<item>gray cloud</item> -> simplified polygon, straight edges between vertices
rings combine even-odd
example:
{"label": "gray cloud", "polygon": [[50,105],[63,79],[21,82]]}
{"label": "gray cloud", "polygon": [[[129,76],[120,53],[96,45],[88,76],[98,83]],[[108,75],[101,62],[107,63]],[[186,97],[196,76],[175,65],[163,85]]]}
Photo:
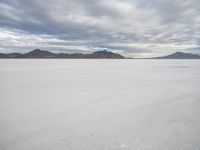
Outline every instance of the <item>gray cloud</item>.
{"label": "gray cloud", "polygon": [[166,0],[126,0],[122,1],[118,0],[103,0],[99,1],[95,0],[75,0],[71,1],[67,0],[33,0],[0,0],[0,51],[6,52],[15,51],[27,51],[35,48],[39,48],[57,51],[75,52],[78,51],[88,52],[99,49],[105,48],[113,51],[117,51],[124,54],[132,56],[142,56],[161,55],[179,50],[200,53],[200,15],[200,0],[194,0],[187,1],[183,0],[176,0],[172,1]]}

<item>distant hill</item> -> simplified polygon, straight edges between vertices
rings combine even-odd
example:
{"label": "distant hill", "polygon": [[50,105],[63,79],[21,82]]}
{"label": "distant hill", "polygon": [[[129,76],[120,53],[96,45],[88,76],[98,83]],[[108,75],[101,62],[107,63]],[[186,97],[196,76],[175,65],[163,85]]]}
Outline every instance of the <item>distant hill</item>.
{"label": "distant hill", "polygon": [[122,58],[120,59],[124,58],[125,58],[125,57],[119,54],[104,50],[105,51],[97,51],[91,54],[87,55],[89,58],[119,58],[117,59]]}
{"label": "distant hill", "polygon": [[56,57],[56,54],[55,54],[51,52],[38,49],[37,49],[35,50],[34,50],[24,54],[23,56],[26,58],[52,58]]}
{"label": "distant hill", "polygon": [[53,53],[51,52],[38,49],[36,49],[34,50],[24,54],[18,53],[11,53],[7,54],[3,53],[0,53],[0,58],[66,58],[83,59],[83,58],[90,59],[120,59],[124,59],[125,57],[119,54],[104,50],[105,51],[97,51],[90,54],[75,53],[71,54],[65,53]]}
{"label": "distant hill", "polygon": [[166,56],[160,57],[156,57],[153,59],[200,59],[200,55],[189,53],[180,52],[176,52],[174,53]]}

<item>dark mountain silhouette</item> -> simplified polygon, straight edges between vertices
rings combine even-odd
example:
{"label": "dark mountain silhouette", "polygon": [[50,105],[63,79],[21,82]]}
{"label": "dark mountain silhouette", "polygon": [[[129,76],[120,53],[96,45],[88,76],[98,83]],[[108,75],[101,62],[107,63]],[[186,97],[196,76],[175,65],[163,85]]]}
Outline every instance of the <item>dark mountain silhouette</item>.
{"label": "dark mountain silhouette", "polygon": [[91,59],[89,58],[98,59],[124,59],[125,57],[119,54],[107,51],[106,50],[102,51],[93,52],[92,54],[72,53],[73,54],[63,53],[53,53],[51,52],[38,49],[36,49],[34,50],[24,54],[18,53],[11,53],[7,54],[3,53],[0,53],[0,58],[72,58],[76,59],[76,58],[80,59],[85,58]]}
{"label": "dark mountain silhouette", "polygon": [[175,53],[165,56],[161,57],[157,57],[154,59],[200,59],[200,56],[196,54],[188,53],[180,52],[175,52]]}
{"label": "dark mountain silhouette", "polygon": [[56,57],[56,54],[52,53],[51,52],[38,49],[36,49],[34,50],[29,52],[23,55],[25,58],[52,58]]}
{"label": "dark mountain silhouette", "polygon": [[87,57],[92,58],[125,58],[123,56],[115,53],[104,50],[105,51],[98,51],[91,54],[88,54]]}

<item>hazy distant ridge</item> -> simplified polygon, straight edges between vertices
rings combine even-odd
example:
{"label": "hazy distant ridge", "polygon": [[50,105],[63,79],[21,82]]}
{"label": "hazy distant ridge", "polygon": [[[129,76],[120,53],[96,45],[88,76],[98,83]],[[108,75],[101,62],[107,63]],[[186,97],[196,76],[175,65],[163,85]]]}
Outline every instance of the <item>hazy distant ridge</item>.
{"label": "hazy distant ridge", "polygon": [[196,54],[188,53],[180,52],[176,52],[174,53],[166,56],[160,57],[156,57],[156,59],[200,59],[200,56]]}

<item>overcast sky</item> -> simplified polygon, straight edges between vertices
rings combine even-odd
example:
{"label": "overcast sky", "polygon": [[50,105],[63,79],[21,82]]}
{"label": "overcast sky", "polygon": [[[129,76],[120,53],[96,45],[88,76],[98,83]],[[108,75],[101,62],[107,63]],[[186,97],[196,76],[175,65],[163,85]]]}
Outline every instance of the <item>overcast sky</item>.
{"label": "overcast sky", "polygon": [[38,48],[55,52],[80,52],[87,53],[93,51],[102,50],[106,49],[112,51],[117,52],[126,56],[137,57],[144,57],[159,56],[172,53],[176,51],[180,51],[196,53],[200,54],[200,0],[0,0],[0,52],[26,52]]}

